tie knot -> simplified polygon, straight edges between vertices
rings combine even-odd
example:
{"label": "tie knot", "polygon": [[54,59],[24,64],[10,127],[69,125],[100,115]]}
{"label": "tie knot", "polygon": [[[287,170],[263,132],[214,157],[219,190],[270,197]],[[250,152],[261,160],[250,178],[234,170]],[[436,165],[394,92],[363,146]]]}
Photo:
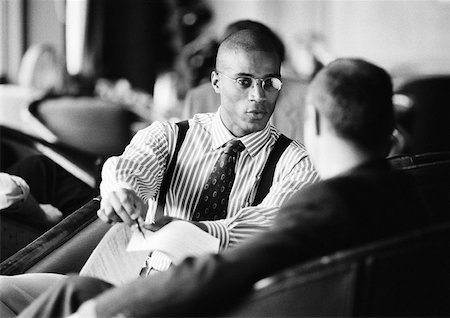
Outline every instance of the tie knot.
{"label": "tie knot", "polygon": [[239,153],[245,149],[245,147],[241,141],[236,139],[234,139],[229,141],[225,144],[224,151],[222,152],[227,153],[233,152],[235,153]]}

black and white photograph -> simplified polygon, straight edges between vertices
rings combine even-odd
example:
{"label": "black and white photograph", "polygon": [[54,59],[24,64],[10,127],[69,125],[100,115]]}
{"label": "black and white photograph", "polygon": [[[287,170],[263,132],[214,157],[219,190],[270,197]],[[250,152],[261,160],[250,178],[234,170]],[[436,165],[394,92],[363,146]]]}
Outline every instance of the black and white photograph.
{"label": "black and white photograph", "polygon": [[450,317],[450,0],[0,0],[0,318],[262,317]]}

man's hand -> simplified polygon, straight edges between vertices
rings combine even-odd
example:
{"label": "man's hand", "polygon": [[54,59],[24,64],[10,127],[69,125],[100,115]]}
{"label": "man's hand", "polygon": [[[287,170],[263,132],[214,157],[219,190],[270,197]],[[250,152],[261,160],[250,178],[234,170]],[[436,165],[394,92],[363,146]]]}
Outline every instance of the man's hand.
{"label": "man's hand", "polygon": [[183,220],[181,219],[168,216],[164,216],[154,221],[156,222],[152,223],[146,223],[142,226],[146,229],[154,232],[157,231],[167,224],[175,220]]}
{"label": "man's hand", "polygon": [[189,222],[195,225],[201,229],[207,232],[207,227],[203,224],[199,222],[183,220],[183,219],[176,218],[168,216],[163,216],[157,220],[156,219],[154,223],[145,223],[143,226],[144,228],[154,232],[157,231],[167,224],[175,220],[182,220],[186,222]]}
{"label": "man's hand", "polygon": [[132,190],[124,188],[121,188],[110,193],[104,198],[102,198],[100,208],[97,212],[98,217],[104,222],[109,223],[123,222],[130,226],[134,225],[138,218],[144,219],[147,208],[142,199],[138,197],[136,193]]}

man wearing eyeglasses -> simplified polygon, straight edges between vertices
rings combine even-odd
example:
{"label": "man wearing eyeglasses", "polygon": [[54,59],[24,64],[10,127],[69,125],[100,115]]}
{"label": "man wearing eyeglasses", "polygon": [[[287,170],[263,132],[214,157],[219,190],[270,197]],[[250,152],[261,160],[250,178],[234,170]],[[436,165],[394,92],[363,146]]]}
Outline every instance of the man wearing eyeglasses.
{"label": "man wearing eyeglasses", "polygon": [[[245,29],[254,29],[269,33],[274,37],[276,46],[281,59],[281,68],[280,72],[282,77],[283,87],[277,99],[277,106],[270,119],[270,123],[279,129],[283,134],[292,139],[303,142],[304,100],[309,79],[296,73],[290,62],[286,57],[286,50],[282,39],[266,25],[258,21],[245,19],[233,22],[226,27],[222,36],[222,40],[232,33]],[[210,82],[206,82],[202,81],[200,85],[190,88],[186,93],[183,103],[183,109],[180,115],[184,119],[191,118],[195,113],[215,112],[220,104],[220,96],[214,92]],[[216,66],[211,64],[211,68]]]}
{"label": "man wearing eyeglasses", "polygon": [[[255,30],[242,30],[231,35],[222,42],[217,53],[216,69],[211,75],[211,82],[214,89],[220,96],[221,105],[216,113],[198,114],[189,120],[189,127],[184,141],[179,150],[175,172],[167,194],[163,218],[157,218],[155,229],[174,219],[189,221],[220,240],[221,250],[236,245],[270,226],[279,206],[297,191],[318,179],[316,172],[303,146],[293,140],[280,157],[275,170],[271,189],[260,204],[252,206],[263,168],[280,133],[276,128],[269,124],[282,84],[280,73],[281,60],[271,35]],[[138,133],[121,156],[110,158],[104,165],[100,189],[102,197],[101,208],[98,213],[99,217],[106,222],[124,222],[132,227],[136,218],[145,218],[148,209],[147,219],[154,219],[154,209],[147,207],[155,202],[163,175],[174,151],[178,129],[175,123],[167,122],[156,122]],[[225,144],[231,140],[239,140],[244,148],[237,156],[235,170],[235,180],[230,194],[226,215],[220,218],[199,220],[195,217],[197,204],[203,199],[202,190]],[[147,261],[156,272],[166,270],[170,264],[170,259],[155,251]]]}
{"label": "man wearing eyeglasses", "polygon": [[[189,128],[179,150],[173,175],[165,199],[164,216],[155,218],[157,200],[162,180],[174,152],[179,128],[174,122],[156,122],[137,133],[122,155],[109,158],[104,164],[100,189],[102,199],[98,216],[105,222],[123,222],[130,227],[143,218],[147,220],[157,219],[150,227],[154,230],[173,220],[179,219],[191,222],[220,240],[221,250],[235,246],[271,226],[279,207],[297,191],[316,181],[318,176],[303,146],[295,141],[290,142],[279,158],[275,168],[271,187],[260,204],[253,205],[263,169],[281,133],[269,123],[282,85],[280,74],[280,58],[270,35],[254,30],[243,30],[230,35],[220,45],[217,56],[216,69],[211,75],[212,87],[220,96],[221,105],[216,113],[196,114],[189,122]],[[203,192],[215,163],[223,151],[224,145],[231,141],[238,141],[241,147],[237,156],[234,170],[235,176],[224,215],[197,217],[197,208],[204,199]],[[32,284],[25,284],[11,292],[7,285],[11,285],[11,278],[2,280],[0,309],[5,309],[13,303],[21,304],[22,308],[10,308],[12,312],[19,313],[31,300],[16,301],[25,294],[18,291]],[[172,260],[163,253],[155,251],[146,260],[146,274],[168,269]],[[53,285],[52,281],[48,275],[43,278],[43,290]],[[33,280],[34,291],[39,278],[35,276]],[[0,313],[5,318],[9,312]],[[205,210],[215,208],[213,204]]]}

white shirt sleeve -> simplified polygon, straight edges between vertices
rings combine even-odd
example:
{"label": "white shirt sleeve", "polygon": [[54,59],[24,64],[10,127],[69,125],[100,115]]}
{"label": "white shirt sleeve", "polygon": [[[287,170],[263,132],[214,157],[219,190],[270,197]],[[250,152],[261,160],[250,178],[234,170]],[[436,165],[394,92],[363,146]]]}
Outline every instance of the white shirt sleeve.
{"label": "white shirt sleeve", "polygon": [[18,202],[23,202],[28,197],[30,190],[28,185],[25,180],[17,176],[12,175],[5,173],[0,173],[0,210],[5,209]]}

